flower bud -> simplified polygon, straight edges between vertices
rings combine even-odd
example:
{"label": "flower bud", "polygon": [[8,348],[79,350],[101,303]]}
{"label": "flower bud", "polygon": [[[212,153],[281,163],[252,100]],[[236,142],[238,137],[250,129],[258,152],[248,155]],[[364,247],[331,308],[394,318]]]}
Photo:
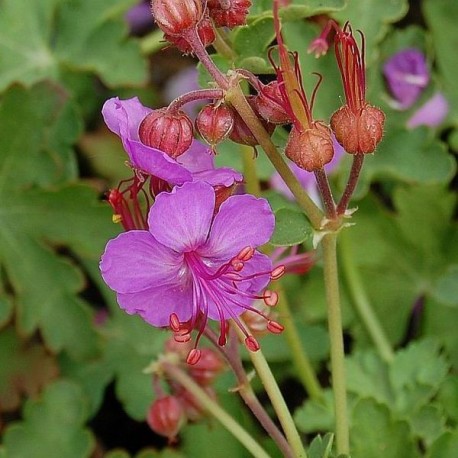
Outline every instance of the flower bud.
{"label": "flower bud", "polygon": [[234,115],[233,110],[224,104],[210,104],[203,107],[196,118],[196,127],[203,139],[213,147],[218,143],[225,139],[229,135],[233,128],[234,122]]}
{"label": "flower bud", "polygon": [[186,421],[185,409],[180,401],[180,399],[175,396],[168,395],[156,400],[149,409],[146,420],[151,429],[156,433],[160,435],[168,438],[170,442],[174,441],[180,429]]}
{"label": "flower bud", "polygon": [[234,28],[235,26],[246,25],[246,17],[252,2],[248,0],[208,0],[207,5],[209,12],[217,27],[223,27]]}
{"label": "flower bud", "polygon": [[[215,39],[215,31],[212,22],[208,16],[204,16],[197,26],[197,32],[202,44],[206,47],[213,43]],[[164,38],[175,45],[182,53],[186,54],[190,54],[194,51],[191,46],[185,38],[179,35],[172,35],[165,33]]]}
{"label": "flower bud", "polygon": [[254,101],[255,106],[261,117],[267,121],[274,124],[284,124],[291,123],[291,119],[287,112],[285,111],[282,97],[278,81],[272,81],[270,84],[264,85],[257,96],[255,96]]}
{"label": "flower bud", "polygon": [[156,110],[152,112],[144,118],[139,127],[139,137],[142,143],[153,148],[163,151],[171,157],[175,159],[183,153],[190,147],[193,140],[193,124],[189,117],[182,111],[177,111],[169,112],[165,107],[164,109]]}
{"label": "flower bud", "polygon": [[333,114],[331,118],[331,126],[337,140],[340,143],[347,153],[354,154],[368,154],[374,152],[383,135],[383,129],[385,118],[384,113],[379,109],[367,104],[358,112],[354,112],[346,104]]}
{"label": "flower bud", "polygon": [[316,171],[321,168],[332,160],[334,153],[332,138],[330,129],[322,123],[318,122],[314,122],[311,128],[305,129],[302,132],[295,127],[292,128],[285,150],[286,156],[294,162],[297,166],[310,172]]}
{"label": "flower bud", "polygon": [[[234,111],[234,125],[231,133],[229,138],[233,141],[237,143],[246,145],[251,146],[257,146],[258,142],[246,124],[237,112]],[[259,119],[268,133],[271,134],[275,128],[275,125],[265,121],[258,115]],[[254,96],[249,96],[251,97],[247,97],[248,102],[257,115],[257,110],[254,103]]]}
{"label": "flower bud", "polygon": [[201,385],[207,385],[211,384],[214,380],[224,368],[224,363],[217,353],[209,348],[202,348],[200,358],[198,362],[192,366],[189,367],[189,374]]}
{"label": "flower bud", "polygon": [[202,0],[151,0],[151,7],[152,13],[158,26],[165,34],[173,36],[178,36],[182,35],[183,31],[196,26],[201,21],[203,14]]}

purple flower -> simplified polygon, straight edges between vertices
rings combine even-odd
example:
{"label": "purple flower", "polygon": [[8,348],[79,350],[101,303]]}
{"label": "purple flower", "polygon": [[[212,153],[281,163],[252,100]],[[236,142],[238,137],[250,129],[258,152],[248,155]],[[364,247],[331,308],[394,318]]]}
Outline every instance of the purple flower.
{"label": "purple flower", "polygon": [[[270,282],[272,271],[272,263],[269,257],[254,249],[269,240],[274,228],[274,216],[266,200],[247,195],[235,195],[224,201],[215,216],[215,190],[205,182],[195,182],[176,187],[171,192],[159,194],[148,216],[148,230],[131,230],[108,242],[100,264],[103,279],[117,294],[118,303],[129,314],[139,314],[146,322],[158,327],[170,326],[179,341],[189,341],[191,329],[198,328],[200,337],[209,319],[219,321],[221,325],[219,344],[224,345],[226,341],[226,320],[233,319],[245,332],[247,348],[254,350],[259,348],[257,342],[236,318],[246,310],[256,311],[251,304],[255,298],[264,298],[268,303],[270,291],[260,295],[256,294]],[[198,351],[193,349],[187,360],[195,361]]]}
{"label": "purple flower", "polygon": [[[289,162],[289,166],[305,190],[316,204],[321,205],[319,192],[317,186],[314,174],[307,171],[299,167],[294,162]],[[330,173],[337,168],[341,160],[345,154],[343,147],[338,143],[332,134],[333,141],[334,153],[333,159],[329,163],[324,166],[325,172]],[[282,179],[278,172],[275,172],[271,178],[270,183],[273,188],[290,200],[294,200],[294,197],[291,192]]]}
{"label": "purple flower", "polygon": [[421,125],[436,127],[442,123],[447,115],[449,110],[449,106],[448,102],[442,93],[438,92],[433,96],[418,109],[407,122],[407,127],[411,129]]}
{"label": "purple flower", "polygon": [[141,34],[147,31],[152,28],[154,23],[149,2],[145,0],[141,0],[138,4],[133,6],[127,11],[125,15],[125,19],[129,25],[132,34]]}
{"label": "purple flower", "polygon": [[395,107],[402,110],[406,109],[413,105],[429,82],[430,76],[424,54],[417,49],[409,48],[401,51],[395,54],[385,62],[383,69],[384,75],[391,93],[396,101]]}
{"label": "purple flower", "polygon": [[213,156],[208,148],[200,142],[194,140],[190,149],[181,155],[175,160],[162,151],[145,145],[139,139],[138,130],[140,123],[152,110],[142,105],[137,97],[126,100],[121,100],[116,97],[106,101],[102,109],[103,118],[109,129],[121,138],[124,148],[128,155],[132,167],[146,174],[160,178],[172,185],[179,185],[189,181],[204,181],[214,186],[223,186],[228,187],[243,180],[241,173],[229,168],[221,168],[215,169]]}

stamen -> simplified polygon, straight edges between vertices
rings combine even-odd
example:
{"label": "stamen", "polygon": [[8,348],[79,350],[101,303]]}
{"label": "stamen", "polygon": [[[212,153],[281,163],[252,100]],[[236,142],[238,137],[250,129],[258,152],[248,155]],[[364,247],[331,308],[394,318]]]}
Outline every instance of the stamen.
{"label": "stamen", "polygon": [[181,328],[180,327],[180,322],[178,316],[174,313],[172,313],[169,318],[169,323],[171,330],[175,332],[179,332]]}
{"label": "stamen", "polygon": [[283,276],[285,272],[285,267],[284,265],[280,265],[273,269],[270,275],[271,280],[277,280]]}
{"label": "stamen", "polygon": [[241,261],[247,262],[248,261],[252,258],[255,252],[254,248],[248,246],[244,248],[240,251],[240,253],[235,257]]}
{"label": "stamen", "polygon": [[201,351],[195,348],[193,348],[189,353],[186,360],[187,364],[192,365],[194,365],[200,360],[201,356]]}
{"label": "stamen", "polygon": [[265,304],[270,307],[273,307],[277,305],[278,301],[278,293],[274,291],[268,290],[267,289],[264,293],[263,299]]}
{"label": "stamen", "polygon": [[245,345],[249,351],[255,352],[259,350],[260,348],[260,346],[257,340],[251,335],[250,335],[245,338]]}
{"label": "stamen", "polygon": [[267,330],[274,334],[279,334],[283,332],[284,328],[281,324],[275,321],[271,320],[269,320],[267,326]]}

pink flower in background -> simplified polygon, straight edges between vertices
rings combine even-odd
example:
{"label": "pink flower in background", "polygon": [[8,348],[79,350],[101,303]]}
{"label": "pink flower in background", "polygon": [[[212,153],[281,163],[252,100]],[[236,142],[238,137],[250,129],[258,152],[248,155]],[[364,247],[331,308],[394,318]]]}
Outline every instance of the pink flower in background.
{"label": "pink flower in background", "polygon": [[420,50],[413,48],[409,48],[398,52],[389,58],[385,63],[383,67],[383,72],[389,89],[395,100],[393,104],[395,108],[402,110],[408,109],[414,104],[430,81],[430,76],[426,61],[424,54]]}
{"label": "pink flower in background", "polygon": [[437,92],[416,111],[407,122],[407,127],[411,129],[422,125],[432,127],[436,127],[442,123],[448,114],[449,108],[449,103],[442,93]]}
{"label": "pink flower in background", "polygon": [[214,186],[223,186],[228,187],[243,180],[241,173],[229,168],[214,168],[214,158],[208,147],[195,140],[189,149],[175,160],[162,151],[148,146],[142,143],[139,138],[138,131],[141,121],[154,110],[142,105],[137,97],[125,100],[115,97],[106,101],[103,107],[102,112],[105,122],[109,129],[120,137],[132,167],[146,174],[159,178],[172,185],[184,183],[190,181],[204,181]]}
{"label": "pink flower in background", "polygon": [[[251,350],[258,350],[258,344],[236,317],[248,310],[258,312],[252,306],[253,300],[263,298],[268,302],[270,293],[258,294],[271,281],[272,263],[269,257],[258,252],[256,248],[269,240],[274,229],[274,216],[266,200],[247,195],[232,196],[223,202],[215,216],[215,191],[208,183],[198,182],[175,187],[170,193],[160,193],[148,215],[148,230],[134,230],[123,233],[108,243],[100,264],[103,279],[117,294],[118,303],[127,313],[140,315],[146,322],[158,327],[170,326],[180,341],[189,341],[191,331],[197,327],[200,337],[209,319],[220,322],[220,346],[226,343],[226,320],[233,319],[246,334],[246,345]],[[195,363],[201,354],[194,348],[188,355],[188,362]]]}

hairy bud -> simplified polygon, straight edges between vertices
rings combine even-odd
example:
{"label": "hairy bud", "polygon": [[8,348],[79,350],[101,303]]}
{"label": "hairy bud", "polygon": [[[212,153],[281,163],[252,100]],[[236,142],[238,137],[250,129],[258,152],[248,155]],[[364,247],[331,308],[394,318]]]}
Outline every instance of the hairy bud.
{"label": "hairy bud", "polygon": [[291,119],[290,117],[284,108],[284,104],[278,81],[273,81],[268,84],[263,86],[257,95],[254,99],[254,103],[261,117],[267,121],[274,124],[284,124],[291,123]]}
{"label": "hairy bud", "polygon": [[210,104],[203,107],[196,118],[196,127],[203,139],[213,147],[227,137],[233,129],[234,121],[234,115],[233,110],[224,104]]}
{"label": "hairy bud", "polygon": [[224,368],[224,363],[216,352],[209,348],[201,348],[201,356],[198,362],[189,368],[189,374],[201,385],[207,385],[211,384]]}
{"label": "hairy bud", "polygon": [[285,149],[286,156],[294,162],[297,166],[310,172],[320,169],[332,160],[334,153],[332,138],[330,129],[322,123],[318,122],[314,122],[311,128],[301,131],[294,127],[292,129],[289,136],[288,142]]}
{"label": "hairy bud", "polygon": [[366,103],[359,112],[355,113],[346,104],[332,115],[331,120],[331,126],[337,140],[348,153],[353,154],[368,154],[374,152],[383,135],[383,131],[385,116],[381,110]]}
{"label": "hairy bud", "polygon": [[183,31],[196,26],[201,21],[203,14],[202,0],[151,0],[151,10],[156,22],[161,30],[166,34],[172,36],[178,36],[182,35]]}
{"label": "hairy bud", "polygon": [[144,118],[139,127],[139,137],[142,143],[153,148],[163,151],[171,157],[175,159],[187,150],[191,145],[193,138],[193,124],[189,117],[182,111],[177,111],[169,112],[165,107],[164,109],[156,110],[152,112]]}
{"label": "hairy bud", "polygon": [[248,0],[208,0],[207,5],[209,12],[217,27],[223,27],[234,28],[235,26],[246,25],[246,17],[252,2]]}
{"label": "hairy bud", "polygon": [[174,441],[180,429],[186,421],[185,409],[183,408],[182,404],[178,398],[174,396],[164,396],[153,403],[149,409],[146,420],[151,429],[156,433],[169,439],[169,441]]}
{"label": "hairy bud", "polygon": [[[204,16],[202,20],[198,24],[196,27],[198,35],[205,48],[214,42],[215,38],[215,31],[212,22],[208,16]],[[193,50],[191,46],[188,42],[183,36],[179,35],[172,35],[165,33],[164,38],[175,45],[182,53],[187,54],[192,54]]]}

